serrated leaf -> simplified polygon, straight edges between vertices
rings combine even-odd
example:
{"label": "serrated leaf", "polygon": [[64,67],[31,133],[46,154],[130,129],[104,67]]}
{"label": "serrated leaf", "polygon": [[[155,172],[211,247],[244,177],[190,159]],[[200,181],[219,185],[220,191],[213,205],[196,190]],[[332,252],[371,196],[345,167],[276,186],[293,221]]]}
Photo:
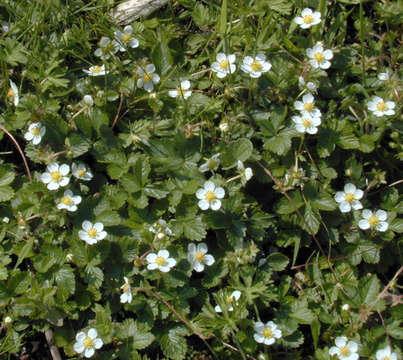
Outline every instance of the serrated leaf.
{"label": "serrated leaf", "polygon": [[290,150],[291,146],[291,139],[289,135],[280,133],[281,134],[276,135],[265,141],[264,146],[264,148],[278,155],[283,155],[287,153]]}
{"label": "serrated leaf", "polygon": [[280,253],[271,253],[267,258],[267,264],[275,271],[280,271],[284,270],[287,266],[289,262],[289,261],[288,257]]}
{"label": "serrated leaf", "polygon": [[196,218],[191,219],[191,221],[187,221],[183,222],[183,232],[185,237],[191,240],[201,240],[205,238],[207,233],[206,228],[206,226],[200,217],[196,217]]}
{"label": "serrated leaf", "polygon": [[233,142],[226,146],[221,158],[223,166],[227,168],[236,165],[239,160],[245,162],[251,155],[253,150],[253,146],[252,142],[248,139],[240,139]]}
{"label": "serrated leaf", "polygon": [[72,135],[67,138],[66,138],[65,142],[66,146],[70,149],[70,153],[74,159],[75,158],[87,153],[91,146],[91,144],[87,139],[87,138],[82,135],[78,133],[73,133]]}
{"label": "serrated leaf", "polygon": [[95,266],[87,265],[84,272],[84,277],[85,281],[87,281],[89,285],[92,285],[98,288],[101,286],[104,278],[104,274],[100,268]]}
{"label": "serrated leaf", "polygon": [[15,174],[11,167],[9,166],[0,165],[0,187],[2,187],[6,185],[9,185],[14,179],[15,178]]}
{"label": "serrated leaf", "polygon": [[360,278],[359,290],[361,298],[361,303],[364,304],[369,305],[373,305],[379,293],[380,287],[380,283],[376,275],[371,275],[373,276],[367,277],[367,276],[361,279]]}
{"label": "serrated leaf", "polygon": [[187,344],[186,340],[184,336],[188,332],[182,327],[178,327],[171,329],[161,337],[160,342],[161,348],[165,356],[171,359],[178,360],[186,359],[185,358],[187,351]]}
{"label": "serrated leaf", "polygon": [[110,210],[105,210],[96,216],[96,222],[100,222],[105,226],[116,226],[120,224],[121,223],[121,219],[118,213],[114,211]]}
{"label": "serrated leaf", "polygon": [[[315,235],[318,231],[320,226],[320,214],[314,211],[311,206],[308,202],[305,206],[305,210],[303,216],[304,216],[305,222],[303,223],[303,227],[306,231],[310,232],[311,230]],[[305,225],[308,224],[309,228]]]}
{"label": "serrated leaf", "polygon": [[389,229],[393,231],[398,233],[402,233],[403,231],[403,219],[399,218],[395,218],[391,223],[389,227]]}
{"label": "serrated leaf", "polygon": [[8,201],[13,198],[14,194],[14,190],[9,186],[8,185],[4,186],[1,186],[0,189],[0,202],[7,201]]}
{"label": "serrated leaf", "polygon": [[75,288],[76,286],[74,272],[72,268],[68,265],[65,265],[57,271],[55,275],[55,279],[58,286],[65,289],[71,294],[75,293]]}

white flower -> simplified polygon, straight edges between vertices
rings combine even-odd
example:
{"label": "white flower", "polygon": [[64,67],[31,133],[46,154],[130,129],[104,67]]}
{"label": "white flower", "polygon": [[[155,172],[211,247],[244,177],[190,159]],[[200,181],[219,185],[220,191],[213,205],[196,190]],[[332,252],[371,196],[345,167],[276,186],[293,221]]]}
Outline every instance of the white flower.
{"label": "white flower", "polygon": [[115,54],[120,48],[121,47],[119,43],[115,40],[110,41],[112,40],[110,38],[106,37],[102,37],[99,43],[100,48],[97,48],[94,53],[95,56],[99,57],[103,60],[106,60],[110,58],[111,54]]}
{"label": "white flower", "polygon": [[[238,301],[241,295],[241,292],[238,290],[236,290],[232,292],[232,294],[226,297],[225,301],[228,306],[227,305],[227,310],[229,311],[233,311],[234,309],[232,305],[234,305],[232,304],[238,305]],[[215,306],[215,310],[217,313],[221,313],[222,311],[221,307],[218,305]]]}
{"label": "white flower", "polygon": [[312,117],[308,114],[303,114],[300,116],[292,116],[292,120],[296,125],[296,130],[300,133],[316,134],[318,132],[318,128],[317,128],[321,123],[321,118],[319,117]]}
{"label": "white flower", "polygon": [[298,83],[299,83],[299,87],[302,89],[306,88],[308,90],[312,92],[316,92],[317,88],[317,86],[316,84],[312,82],[308,82],[306,83],[304,78],[301,76],[299,76]]}
{"label": "white flower", "polygon": [[390,76],[390,70],[388,69],[386,69],[386,71],[382,73],[379,73],[377,77],[378,77],[378,79],[382,81],[386,81],[389,80]]}
{"label": "white flower", "polygon": [[142,87],[148,92],[149,92],[153,91],[154,87],[154,83],[155,84],[159,83],[160,79],[159,75],[154,73],[156,69],[155,68],[154,64],[149,64],[145,66],[145,71],[140,67],[138,68],[137,73],[140,77],[137,81],[137,87],[141,88]]}
{"label": "white flower", "polygon": [[89,67],[89,70],[84,69],[82,70],[90,76],[100,76],[108,74],[110,72],[105,70],[105,65],[103,64],[102,66],[98,66],[98,65]]}
{"label": "white flower", "polygon": [[4,319],[4,323],[7,324],[13,323],[11,322],[13,321],[12,318],[10,316],[6,316]]}
{"label": "white flower", "polygon": [[175,90],[169,90],[168,92],[169,96],[174,98],[179,97],[185,99],[189,98],[191,96],[192,92],[193,91],[189,90],[191,85],[189,81],[187,80],[185,80],[181,82],[179,87]]}
{"label": "white flower", "polygon": [[358,344],[353,341],[348,341],[347,337],[343,336],[335,338],[335,342],[336,346],[331,347],[329,350],[329,354],[332,356],[337,355],[339,359],[340,360],[357,360],[359,359],[359,355],[357,354],[358,348]]}
{"label": "white flower", "polygon": [[46,127],[41,125],[41,123],[37,122],[32,124],[28,127],[28,131],[24,134],[24,138],[28,141],[32,141],[33,144],[36,145],[40,143],[42,139],[46,132]]}
{"label": "white flower", "polygon": [[349,311],[350,309],[350,308],[349,304],[343,304],[342,306],[342,310],[345,311]]}
{"label": "white flower", "polygon": [[95,352],[95,349],[99,349],[103,346],[103,342],[101,338],[98,338],[98,331],[94,328],[90,328],[87,334],[84,332],[79,332],[76,336],[76,342],[74,345],[74,350],[80,354],[84,352],[84,357],[89,358],[93,356]]}
{"label": "white flower", "polygon": [[86,165],[81,163],[77,165],[78,164],[73,163],[72,166],[72,172],[73,176],[81,180],[88,181],[89,181],[93,178],[93,174],[89,171],[87,170]]}
{"label": "white flower", "polygon": [[7,93],[7,97],[13,102],[14,106],[18,106],[19,102],[19,94],[18,89],[15,83],[10,79],[9,81],[10,83],[10,88]]}
{"label": "white flower", "polygon": [[285,176],[285,181],[287,185],[288,186],[292,186],[303,185],[303,179],[305,176],[305,172],[303,168],[298,168],[297,163],[296,165],[291,167],[287,172]]}
{"label": "white flower", "polygon": [[70,179],[67,176],[70,170],[69,165],[65,164],[60,166],[56,163],[52,163],[47,166],[47,171],[41,175],[41,179],[43,183],[47,184],[47,188],[50,190],[57,190],[60,186],[64,187],[68,184]]}
{"label": "white flower", "polygon": [[351,211],[351,209],[358,210],[364,208],[359,200],[363,197],[364,192],[360,189],[356,189],[356,186],[350,183],[344,186],[344,191],[336,192],[334,199],[339,204],[339,208],[341,212],[346,213]]}
{"label": "white flower", "polygon": [[123,303],[131,303],[133,298],[130,285],[127,277],[124,277],[124,283],[121,287],[123,293],[121,294],[120,298],[120,302]]}
{"label": "white flower", "polygon": [[329,60],[333,58],[333,54],[331,50],[325,50],[324,51],[322,43],[318,43],[312,48],[308,48],[306,53],[309,58],[310,58],[309,62],[311,66],[315,69],[319,68],[323,69],[327,69],[329,68],[331,64]]}
{"label": "white flower", "polygon": [[220,131],[223,132],[227,132],[229,129],[229,125],[228,121],[224,120],[220,122],[219,127]]}
{"label": "white flower", "polygon": [[64,193],[63,198],[62,196],[59,203],[57,206],[58,209],[65,209],[69,211],[73,212],[77,210],[77,205],[82,202],[80,201],[82,200],[81,196],[74,196],[72,191],[67,189]]}
{"label": "white flower", "polygon": [[202,164],[199,168],[199,169],[201,172],[212,171],[217,169],[220,163],[219,157],[220,155],[220,153],[218,153],[214,155],[209,159],[208,159],[206,163]]}
{"label": "white flower", "polygon": [[83,230],[79,230],[78,234],[80,239],[84,240],[84,241],[90,245],[95,244],[99,241],[104,239],[107,235],[107,232],[102,230],[104,227],[102,223],[99,222],[94,224],[87,220],[83,221],[82,226]]}
{"label": "white flower", "polygon": [[89,106],[93,106],[94,102],[92,96],[90,95],[84,95],[83,100],[84,104],[88,105]]}
{"label": "white flower", "polygon": [[206,210],[210,208],[215,211],[221,207],[221,200],[225,196],[225,192],[223,188],[219,187],[216,188],[214,183],[211,181],[206,181],[203,189],[197,189],[196,196],[199,200],[198,205],[202,210]]}
{"label": "white flower", "polygon": [[266,57],[264,54],[260,53],[254,58],[250,56],[246,56],[243,60],[243,64],[241,66],[241,70],[242,70],[247,73],[253,78],[259,78],[262,74],[263,73],[267,72],[271,69],[272,65],[269,61],[266,61]]}
{"label": "white flower", "polygon": [[276,339],[280,339],[282,336],[282,332],[278,329],[276,324],[274,322],[270,321],[265,324],[261,322],[256,322],[254,326],[255,334],[254,333],[254,338],[258,343],[262,343],[266,345],[271,345],[275,343]]}
{"label": "white flower", "polygon": [[246,182],[250,180],[252,178],[253,174],[253,172],[251,168],[245,168],[243,162],[239,160],[238,159],[237,168],[237,169],[240,173],[241,177],[241,181],[243,185],[246,185]]}
{"label": "white flower", "polygon": [[295,109],[300,111],[302,115],[308,115],[312,117],[321,117],[321,113],[319,109],[315,106],[315,102],[314,98],[312,94],[308,93],[303,96],[302,101],[295,101],[294,104]]}
{"label": "white flower", "polygon": [[194,243],[188,244],[188,260],[191,265],[196,272],[200,272],[204,270],[205,265],[210,266],[214,264],[215,260],[213,256],[207,253],[208,249],[207,245],[204,243],[200,243],[196,246]]}
{"label": "white flower", "polygon": [[298,24],[302,29],[306,29],[321,22],[321,13],[316,11],[314,13],[310,8],[306,8],[301,12],[301,16],[294,19],[294,22]]}
{"label": "white flower", "polygon": [[7,217],[5,217],[1,220],[5,223],[9,223],[10,219]]}
{"label": "white flower", "polygon": [[156,234],[157,238],[161,240],[167,235],[170,236],[172,235],[172,231],[171,230],[167,225],[166,221],[162,219],[159,219],[158,221],[151,226],[149,227],[149,231],[155,234]]}
{"label": "white flower", "polygon": [[123,32],[119,31],[119,30],[114,32],[115,37],[118,42],[120,45],[119,49],[121,52],[125,52],[127,47],[136,48],[139,46],[139,40],[132,36],[133,31],[132,26],[129,25],[124,27]]}
{"label": "white flower", "polygon": [[147,268],[149,270],[153,270],[158,269],[162,272],[169,272],[171,268],[172,267],[176,265],[176,260],[172,258],[169,258],[169,252],[166,250],[160,250],[157,254],[153,253],[151,253],[147,255],[146,259],[148,263]]}
{"label": "white flower", "polygon": [[390,347],[388,345],[385,349],[381,349],[376,352],[376,359],[379,360],[397,360],[397,354],[392,352]]}
{"label": "white flower", "polygon": [[374,96],[370,102],[368,102],[367,106],[369,110],[373,112],[375,116],[380,117],[384,115],[394,115],[395,113],[394,109],[396,104],[392,101],[386,101],[386,102],[381,98],[377,96]]}
{"label": "white flower", "polygon": [[371,210],[365,209],[364,209],[361,214],[363,218],[363,219],[359,221],[358,225],[362,230],[373,229],[375,228],[377,231],[384,232],[388,229],[389,224],[385,221],[387,217],[387,213],[383,210],[377,210],[374,215]]}
{"label": "white flower", "polygon": [[225,78],[228,74],[234,73],[236,69],[236,65],[234,63],[236,59],[235,54],[227,55],[223,53],[218,53],[216,57],[217,61],[212,63],[211,67],[213,71],[217,73],[217,77],[221,78]]}

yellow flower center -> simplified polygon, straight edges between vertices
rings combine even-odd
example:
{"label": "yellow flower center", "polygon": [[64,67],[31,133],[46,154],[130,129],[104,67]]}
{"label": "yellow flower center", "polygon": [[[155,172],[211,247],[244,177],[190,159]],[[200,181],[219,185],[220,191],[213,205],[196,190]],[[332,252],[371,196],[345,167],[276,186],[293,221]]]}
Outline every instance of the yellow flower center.
{"label": "yellow flower center", "polygon": [[379,102],[378,103],[376,107],[378,111],[385,111],[387,108],[386,104],[384,103],[386,102],[381,101]]}
{"label": "yellow flower center", "polygon": [[345,201],[349,203],[352,203],[355,199],[355,197],[353,193],[346,193],[345,196]]}
{"label": "yellow flower center", "polygon": [[220,68],[223,70],[227,70],[229,67],[229,61],[227,60],[222,60],[219,64]]}
{"label": "yellow flower center", "polygon": [[153,74],[151,73],[145,73],[143,76],[143,78],[144,82],[148,82],[152,81],[152,78]]}
{"label": "yellow flower center", "polygon": [[251,65],[251,69],[256,72],[260,71],[262,69],[262,65],[260,61],[254,60]]}
{"label": "yellow flower center", "polygon": [[33,127],[31,130],[31,132],[34,136],[38,136],[40,134],[40,130],[39,127]]}
{"label": "yellow flower center", "polygon": [[379,224],[380,220],[379,219],[376,215],[372,215],[368,220],[369,223],[371,227],[374,227]]}
{"label": "yellow flower center", "polygon": [[304,106],[304,110],[308,111],[312,111],[313,110],[315,106],[314,107],[314,103],[305,103]]}
{"label": "yellow flower center", "polygon": [[231,296],[227,296],[226,299],[225,298],[227,304],[230,305],[231,305],[233,301],[233,297]]}
{"label": "yellow flower center", "polygon": [[381,359],[383,360],[390,360],[390,357],[388,356],[386,356]]}
{"label": "yellow flower center", "polygon": [[314,59],[319,63],[323,62],[324,60],[324,56],[322,52],[318,52],[314,54]]}
{"label": "yellow flower center", "polygon": [[15,96],[15,92],[10,88],[7,93],[7,97],[11,98]]}
{"label": "yellow flower center", "polygon": [[60,202],[66,205],[71,205],[73,202],[71,198],[72,197],[67,196],[63,196],[60,201],[62,201]]}
{"label": "yellow flower center", "polygon": [[155,263],[160,266],[165,266],[167,262],[165,258],[161,256],[157,256],[156,260],[155,258]]}
{"label": "yellow flower center", "polygon": [[125,283],[122,288],[123,293],[127,293],[130,292],[130,285],[126,283]]}
{"label": "yellow flower center", "polygon": [[60,182],[63,176],[62,175],[60,171],[56,170],[57,171],[53,171],[50,175],[52,180],[56,182]]}
{"label": "yellow flower center", "polygon": [[302,123],[305,128],[307,128],[311,126],[311,120],[309,119],[304,119],[303,118]]}
{"label": "yellow flower center", "polygon": [[94,238],[95,238],[97,234],[97,230],[94,228],[92,228],[88,230],[87,233],[89,237]]}
{"label": "yellow flower center", "polygon": [[93,339],[88,336],[84,339],[83,343],[84,347],[88,349],[94,347],[94,343]]}
{"label": "yellow flower center", "polygon": [[273,330],[269,328],[264,328],[262,331],[262,336],[267,339],[273,337]]}
{"label": "yellow flower center", "polygon": [[124,43],[128,43],[129,42],[131,38],[131,34],[123,34],[122,36],[122,40]]}
{"label": "yellow flower center", "polygon": [[214,159],[210,159],[207,164],[207,166],[209,169],[213,169],[215,167],[216,163]]}
{"label": "yellow flower center", "polygon": [[93,67],[93,73],[97,73],[101,72],[101,68],[102,70],[101,66],[97,66],[99,65]]}
{"label": "yellow flower center", "polygon": [[305,24],[309,24],[313,22],[313,16],[309,14],[309,15],[304,16],[303,20]]}
{"label": "yellow flower center", "polygon": [[200,252],[196,252],[195,257],[196,260],[201,263],[202,262],[203,262],[205,255],[205,253]]}
{"label": "yellow flower center", "polygon": [[340,349],[340,353],[342,356],[346,356],[350,355],[350,349],[347,347],[345,346]]}
{"label": "yellow flower center", "polygon": [[205,195],[205,199],[209,202],[213,202],[216,198],[216,196],[214,192],[210,191],[208,191]]}
{"label": "yellow flower center", "polygon": [[86,171],[82,169],[79,169],[75,172],[81,177],[85,176],[86,172]]}

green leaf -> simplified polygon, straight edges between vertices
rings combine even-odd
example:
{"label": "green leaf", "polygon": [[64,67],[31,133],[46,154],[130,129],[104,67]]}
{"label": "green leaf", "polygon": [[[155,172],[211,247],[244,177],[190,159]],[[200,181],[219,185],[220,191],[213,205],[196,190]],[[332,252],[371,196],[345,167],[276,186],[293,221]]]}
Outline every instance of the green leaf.
{"label": "green leaf", "polygon": [[183,221],[182,225],[183,227],[183,232],[185,237],[191,240],[201,240],[205,238],[207,233],[206,228],[206,226],[200,217],[195,218]]}
{"label": "green leaf", "polygon": [[267,262],[274,271],[280,271],[284,270],[287,266],[289,262],[289,261],[288,257],[280,253],[271,253],[267,258]]}
{"label": "green leaf", "polygon": [[120,224],[121,223],[121,219],[118,213],[114,211],[110,210],[105,210],[96,216],[96,222],[101,222],[105,226],[116,226]]}
{"label": "green leaf", "polygon": [[95,266],[87,265],[85,269],[84,275],[84,279],[88,282],[89,285],[93,285],[97,288],[99,288],[102,284],[104,278],[104,274],[100,268]]}
{"label": "green leaf", "polygon": [[10,166],[0,165],[0,187],[2,187],[6,185],[9,185],[13,181],[15,177],[15,173],[14,172]]}
{"label": "green leaf", "polygon": [[186,328],[179,326],[178,327],[171,329],[161,337],[160,341],[161,348],[165,356],[171,359],[178,360],[186,359],[185,358],[187,351],[187,345],[186,340],[184,337],[187,333]]}
{"label": "green leaf", "polygon": [[30,253],[32,250],[34,242],[34,239],[31,239],[27,242],[26,242],[20,251],[18,255],[18,259],[14,267],[15,270]]}
{"label": "green leaf", "polygon": [[8,185],[4,186],[1,186],[0,189],[0,202],[7,201],[8,201],[13,198],[14,194],[14,190],[9,186]]}
{"label": "green leaf", "polygon": [[226,32],[227,20],[227,0],[222,0],[221,10],[220,19],[220,24],[219,31],[222,37],[223,36],[224,36]]}
{"label": "green leaf", "polygon": [[288,133],[279,133],[278,135],[274,136],[264,142],[264,149],[270,150],[272,152],[278,155],[283,155],[287,153],[290,149],[291,147],[291,139]]}
{"label": "green leaf", "polygon": [[296,207],[298,209],[304,205],[304,201],[303,200],[300,192],[299,191],[295,191],[293,192],[289,192],[288,194],[292,201],[292,203],[287,197],[283,196],[277,204],[277,211],[279,214],[286,215],[290,214],[294,212]]}
{"label": "green leaf", "polygon": [[[305,206],[305,210],[303,215],[305,220],[304,224],[303,222],[303,227],[306,231],[310,232],[311,230],[315,235],[318,231],[320,226],[320,214],[312,209],[312,208],[309,202]],[[308,224],[309,228],[305,225]]]}
{"label": "green leaf", "polygon": [[154,341],[155,337],[151,332],[147,331],[147,328],[146,328],[133,319],[126,319],[123,323],[119,325],[118,336],[121,339],[126,339],[130,338],[130,343],[134,349],[140,350],[145,348],[151,344]]}
{"label": "green leaf", "polygon": [[296,320],[298,323],[303,324],[311,324],[316,318],[315,314],[309,309],[307,303],[306,299],[305,299],[301,301],[294,301],[292,305],[292,312],[290,313],[290,317]]}
{"label": "green leaf", "polygon": [[292,6],[293,6],[292,2],[290,2],[286,0],[271,0],[267,2],[264,3],[270,8],[270,9],[284,15],[288,15],[291,14],[292,10]]}
{"label": "green leaf", "polygon": [[238,160],[245,161],[251,156],[253,149],[253,143],[248,139],[244,138],[235,141],[226,146],[224,150],[221,158],[224,168],[229,168],[236,165]]}
{"label": "green leaf", "polygon": [[67,290],[71,295],[75,292],[75,288],[76,286],[74,272],[72,268],[68,265],[64,265],[63,267],[59,269],[56,273],[55,279],[58,286],[62,288]]}
{"label": "green leaf", "polygon": [[402,233],[403,231],[403,219],[399,218],[395,218],[391,223],[389,229],[393,231],[398,233]]}
{"label": "green leaf", "polygon": [[360,279],[359,286],[358,288],[360,293],[361,299],[361,303],[364,304],[369,305],[369,306],[373,305],[379,293],[380,289],[380,283],[376,275],[373,275],[369,277],[367,276]]}
{"label": "green leaf", "polygon": [[91,146],[91,144],[87,139],[86,137],[76,132],[77,133],[73,133],[70,137],[66,138],[65,143],[68,149],[70,149],[69,155],[70,153],[73,158],[75,158],[87,153]]}

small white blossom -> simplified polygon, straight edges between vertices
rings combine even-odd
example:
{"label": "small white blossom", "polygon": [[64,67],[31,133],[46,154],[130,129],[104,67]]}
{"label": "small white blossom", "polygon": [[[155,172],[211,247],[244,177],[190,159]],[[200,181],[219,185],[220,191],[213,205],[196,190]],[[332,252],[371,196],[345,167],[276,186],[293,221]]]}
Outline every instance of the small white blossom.
{"label": "small white blossom", "polygon": [[12,323],[13,320],[12,319],[10,316],[6,316],[5,318],[4,316],[4,323],[7,325],[11,323]]}
{"label": "small white blossom", "polygon": [[303,96],[302,101],[295,101],[294,104],[295,109],[301,112],[302,115],[308,115],[311,117],[321,117],[321,113],[319,109],[315,106],[315,100],[312,94],[308,93]]}
{"label": "small white blossom", "polygon": [[377,76],[380,81],[388,81],[390,78],[390,70],[388,69],[385,70],[387,71],[379,73],[378,76]]}
{"label": "small white blossom", "polygon": [[384,232],[388,229],[389,225],[385,220],[387,219],[387,213],[383,210],[377,210],[374,214],[371,210],[365,209],[364,209],[361,214],[363,219],[359,221],[358,225],[360,229],[364,230],[371,229],[376,229],[377,231]]}
{"label": "small white blossom", "polygon": [[272,65],[269,61],[266,61],[266,57],[264,54],[260,53],[254,58],[250,56],[246,56],[243,60],[243,64],[241,66],[241,70],[250,75],[250,77],[255,78],[259,78],[262,74],[263,73],[267,72],[271,69]]}
{"label": "small white blossom", "polygon": [[313,82],[305,82],[305,79],[301,76],[299,76],[298,81],[298,82],[300,89],[304,89],[305,88],[311,92],[316,92],[317,90],[317,85]]}
{"label": "small white blossom", "polygon": [[172,231],[171,230],[167,225],[166,221],[162,219],[159,219],[158,221],[151,226],[149,227],[149,231],[155,234],[156,234],[157,238],[161,240],[167,236],[167,235],[170,236],[172,235]]}
{"label": "small white blossom", "polygon": [[100,349],[103,345],[102,339],[98,337],[98,331],[94,328],[88,329],[88,333],[83,332],[79,332],[76,336],[76,342],[74,345],[74,350],[80,354],[84,352],[84,357],[89,358],[93,356],[95,352],[95,349]]}
{"label": "small white blossom", "polygon": [[386,348],[378,350],[376,353],[376,360],[397,360],[397,354],[393,352],[389,346],[386,347]]}
{"label": "small white blossom", "polygon": [[237,169],[241,176],[241,183],[245,186],[247,181],[248,181],[252,178],[253,174],[253,172],[251,168],[245,168],[243,162],[240,160],[238,160],[237,165]]}
{"label": "small white blossom", "polygon": [[99,57],[103,60],[106,60],[110,58],[111,54],[115,54],[120,48],[120,44],[115,40],[110,41],[112,40],[110,38],[106,37],[102,37],[99,43],[100,48],[97,48],[94,53],[95,56]]}
{"label": "small white blossom", "polygon": [[128,25],[124,27],[123,32],[119,30],[118,30],[114,32],[115,38],[118,42],[120,46],[119,49],[121,52],[125,52],[127,47],[133,48],[137,48],[139,46],[139,42],[138,39],[133,36],[133,31],[132,26]]}
{"label": "small white blossom", "polygon": [[32,141],[33,144],[36,145],[40,143],[42,139],[46,132],[46,127],[41,125],[41,123],[37,122],[32,124],[28,127],[28,131],[24,134],[24,138],[28,141]]}
{"label": "small white blossom", "polygon": [[220,163],[220,158],[219,160],[220,154],[221,153],[218,153],[214,155],[203,164],[199,167],[199,169],[201,172],[212,171],[217,169]]}
{"label": "small white blossom", "polygon": [[82,70],[90,76],[101,76],[105,75],[109,73],[109,71],[106,71],[104,63],[102,66],[95,65],[90,67],[89,70],[84,69]]}
{"label": "small white blossom", "polygon": [[[226,297],[225,301],[227,305],[227,310],[229,311],[233,311],[234,309],[233,305],[238,305],[238,301],[241,295],[241,292],[238,290],[236,290],[232,292],[232,294]],[[215,310],[217,313],[221,313],[222,311],[221,307],[218,305],[215,306]]]}
{"label": "small white blossom", "polygon": [[219,127],[220,131],[223,132],[227,132],[229,129],[229,125],[228,121],[223,120],[223,121],[220,122]]}
{"label": "small white blossom", "polygon": [[65,261],[67,262],[71,262],[73,260],[74,256],[72,253],[68,253],[65,257]]}
{"label": "small white blossom", "polygon": [[254,326],[255,334],[254,333],[254,338],[258,343],[262,343],[266,345],[271,345],[275,343],[276,339],[280,339],[282,336],[282,332],[278,329],[276,324],[274,322],[270,321],[265,324],[261,322],[256,322]]}
{"label": "small white blossom", "polygon": [[219,187],[215,187],[215,184],[211,181],[206,181],[203,188],[196,191],[196,196],[199,200],[198,205],[202,210],[206,210],[210,208],[215,211],[221,207],[221,200],[225,196],[225,192],[223,188]]}
{"label": "small white blossom", "polygon": [[292,166],[287,172],[285,176],[285,181],[287,186],[296,186],[300,185],[303,186],[303,179],[305,176],[305,172],[303,168],[298,168],[297,163],[296,166]]}
{"label": "small white blossom", "polygon": [[18,106],[19,102],[19,95],[18,88],[14,82],[10,79],[9,81],[10,85],[10,88],[7,93],[7,98],[8,98],[13,102],[14,106]]}
{"label": "small white blossom", "polygon": [[396,104],[392,101],[385,101],[381,98],[377,96],[374,96],[371,101],[368,102],[367,106],[370,111],[372,111],[375,116],[380,117],[384,115],[394,115],[395,113],[394,109]]}
{"label": "small white blossom", "polygon": [[215,260],[213,256],[207,253],[208,249],[207,245],[204,243],[200,243],[196,245],[192,243],[188,245],[188,260],[191,265],[196,272],[201,272],[205,269],[205,265],[210,266],[214,264]]}
{"label": "small white blossom", "polygon": [[5,223],[9,223],[10,219],[7,217],[5,217],[1,220]]}
{"label": "small white blossom", "polygon": [[311,117],[311,116],[307,114],[303,114],[300,116],[292,116],[292,119],[295,124],[296,130],[300,133],[316,134],[318,132],[318,128],[317,128],[321,123],[321,118],[319,117]]}
{"label": "small white blossom", "polygon": [[137,71],[137,75],[141,77],[137,80],[137,85],[138,89],[143,87],[147,92],[152,92],[154,88],[154,84],[155,84],[159,83],[160,79],[159,75],[155,73],[156,68],[155,68],[154,64],[149,64],[145,67],[144,71],[140,66]]}
{"label": "small white blossom", "polygon": [[56,190],[60,187],[64,187],[69,183],[70,179],[67,175],[69,174],[70,168],[68,164],[63,164],[60,166],[56,163],[52,163],[47,166],[47,171],[41,175],[41,181],[46,184],[49,190]]}
{"label": "small white blossom", "polygon": [[120,297],[120,302],[123,303],[131,303],[133,298],[130,285],[127,277],[124,277],[124,283],[121,287],[122,291],[122,293]]}
{"label": "small white blossom", "polygon": [[80,239],[84,240],[84,241],[90,245],[96,244],[98,241],[102,240],[107,236],[107,232],[103,231],[104,227],[102,223],[99,222],[94,224],[87,220],[85,220],[82,224],[82,229],[84,230],[79,230],[78,234]]}
{"label": "small white blossom", "polygon": [[333,58],[333,54],[331,50],[325,50],[324,51],[322,43],[318,43],[312,48],[308,48],[306,53],[310,60],[309,61],[310,65],[315,69],[319,68],[324,69],[328,69],[331,65],[330,61],[329,60]]}
{"label": "small white blossom", "polygon": [[181,82],[179,87],[177,89],[168,91],[169,96],[175,98],[177,97],[185,99],[185,100],[191,96],[192,92],[190,89],[191,85],[189,81],[190,80],[185,80]]}
{"label": "small white blossom", "polygon": [[331,347],[329,350],[329,355],[333,356],[337,355],[339,360],[357,360],[359,359],[359,355],[357,354],[358,348],[358,344],[353,341],[348,341],[347,337],[343,336],[335,338],[335,342],[336,346]]}
{"label": "small white blossom", "polygon": [[217,61],[212,63],[211,67],[214,72],[217,73],[217,77],[221,78],[225,78],[228,74],[234,73],[236,70],[236,66],[234,63],[236,59],[235,54],[227,55],[223,53],[218,53],[216,57]]}
{"label": "small white blossom", "polygon": [[73,176],[81,180],[88,181],[89,181],[93,178],[93,174],[88,170],[87,169],[85,164],[81,163],[77,165],[78,164],[73,163],[72,166],[72,172]]}
{"label": "small white blossom", "polygon": [[342,306],[342,310],[345,311],[349,311],[350,309],[350,305],[348,304],[343,304]]}
{"label": "small white blossom", "polygon": [[344,186],[344,191],[336,192],[334,199],[339,204],[339,208],[341,212],[346,213],[351,211],[351,209],[358,210],[364,208],[359,200],[363,197],[364,192],[361,190],[356,188],[356,186],[350,183]]}
{"label": "small white blossom", "polygon": [[86,104],[88,106],[93,106],[94,102],[93,97],[90,95],[84,95],[83,100],[84,104]]}
{"label": "small white blossom", "polygon": [[296,23],[303,29],[305,29],[309,28],[314,25],[319,24],[321,21],[321,13],[316,11],[314,13],[310,8],[306,8],[302,10],[301,14],[302,15],[295,18],[294,21]]}
{"label": "small white blossom", "polygon": [[176,265],[176,260],[173,258],[169,258],[169,252],[166,250],[160,250],[157,254],[153,253],[148,254],[146,257],[147,263],[148,261],[147,269],[149,270],[153,270],[157,269],[161,271],[162,272],[169,272],[172,267]]}
{"label": "small white blossom", "polygon": [[73,192],[70,190],[66,190],[64,193],[63,197],[60,198],[60,201],[57,206],[58,209],[65,209],[68,211],[73,212],[77,210],[77,205],[82,202],[80,201],[82,200],[81,196],[74,196]]}

